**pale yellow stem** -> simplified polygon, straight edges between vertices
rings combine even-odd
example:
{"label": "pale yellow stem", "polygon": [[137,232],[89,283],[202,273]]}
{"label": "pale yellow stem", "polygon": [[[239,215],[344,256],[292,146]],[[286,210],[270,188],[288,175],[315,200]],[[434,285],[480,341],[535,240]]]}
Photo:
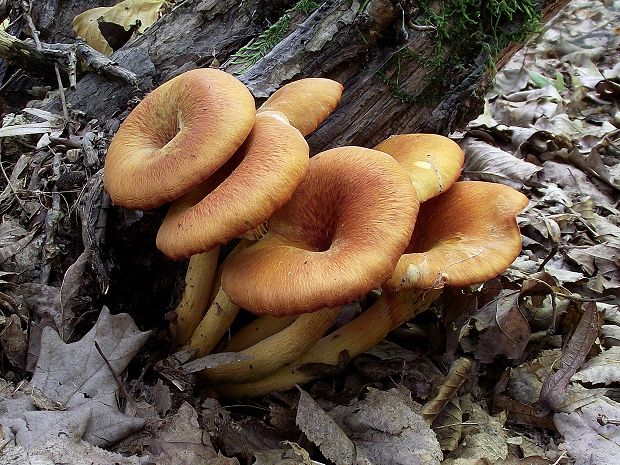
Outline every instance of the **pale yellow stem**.
{"label": "pale yellow stem", "polygon": [[209,306],[211,306],[215,299],[221,288],[221,278],[223,271],[224,267],[229,260],[252,244],[255,240],[246,239],[242,239],[230,252],[226,257],[221,265],[217,269],[213,280],[213,284],[209,300]]}
{"label": "pale yellow stem", "polygon": [[202,357],[211,353],[221,339],[227,332],[237,315],[239,310],[238,306],[231,302],[228,296],[224,291],[220,289],[215,299],[194,332],[189,342],[189,346],[196,349],[195,358]]}
{"label": "pale yellow stem", "polygon": [[208,307],[209,298],[217,266],[217,262],[219,253],[219,247],[218,247],[207,252],[194,255],[190,258],[187,272],[185,278],[185,287],[180,301],[175,310],[177,316],[176,320],[172,323],[171,328],[175,341],[180,345],[185,345],[190,339],[195,329],[198,325]]}
{"label": "pale yellow stem", "polygon": [[217,383],[228,382],[243,382],[255,380],[274,372],[283,366],[292,362],[307,352],[327,331],[339,312],[339,308],[330,309],[326,308],[315,312],[301,315],[290,325],[281,331],[240,352],[240,354],[248,356],[250,358],[204,370],[200,373],[204,379]]}
{"label": "pale yellow stem", "polygon": [[377,344],[391,331],[427,308],[441,294],[440,290],[428,291],[402,291],[397,294],[391,294],[384,292],[374,304],[357,318],[330,334],[324,337],[304,355],[265,378],[246,383],[222,384],[216,387],[221,396],[229,398],[249,397],[292,388],[297,384],[302,384],[314,379],[315,375],[303,371],[303,365],[316,364],[338,365],[343,353],[349,358],[353,358]]}
{"label": "pale yellow stem", "polygon": [[297,316],[289,316],[277,317],[270,315],[263,315],[241,328],[233,334],[228,344],[223,351],[226,352],[239,352],[277,333],[285,328],[295,320]]}

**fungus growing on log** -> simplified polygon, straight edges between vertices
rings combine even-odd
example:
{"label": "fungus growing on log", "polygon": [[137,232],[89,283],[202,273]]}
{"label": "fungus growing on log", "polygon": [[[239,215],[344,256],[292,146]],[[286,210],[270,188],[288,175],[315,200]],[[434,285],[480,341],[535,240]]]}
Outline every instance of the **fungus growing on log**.
{"label": "fungus growing on log", "polygon": [[[307,145],[302,137],[313,131],[333,110],[339,102],[342,92],[342,85],[329,79],[307,78],[287,84],[273,94],[257,111],[255,126],[244,145],[228,164],[237,168],[225,166],[221,171],[225,173],[214,181],[208,180],[201,186],[202,192],[189,194],[173,205],[158,235],[158,243],[163,250],[163,244],[169,237],[178,238],[179,228],[184,239],[180,241],[182,247],[188,236],[199,248],[208,246],[210,238],[228,235],[228,239],[256,231],[257,227],[263,226],[274,211],[279,208],[288,200],[301,180],[300,171],[303,166],[305,176],[308,160]],[[206,312],[194,312],[203,319],[193,325],[194,331],[188,342],[195,350],[198,357],[210,353],[228,329],[240,308],[230,300],[224,291],[218,287],[210,292],[215,295],[214,301]],[[209,222],[201,221],[201,228],[193,228],[194,216],[209,218]],[[204,296],[191,305],[204,307]],[[301,145],[302,140],[306,154],[300,158],[301,151],[295,144]],[[251,234],[257,240],[266,231],[260,231],[259,235]],[[180,305],[187,306],[188,301],[183,298]],[[196,260],[204,260],[200,255]]]}
{"label": "fungus growing on log", "polygon": [[[392,330],[427,308],[440,294],[445,285],[468,285],[486,281],[505,270],[518,255],[521,245],[516,216],[528,203],[527,198],[513,189],[503,185],[481,182],[461,182],[454,185],[448,192],[422,204],[414,232],[406,254],[401,258],[394,274],[384,287],[383,293],[375,303],[358,317],[320,340],[304,355],[265,378],[246,383],[222,384],[216,387],[223,397],[245,397],[263,394],[275,390],[283,390],[310,380],[314,377],[301,369],[304,365],[313,364],[337,365],[343,353],[352,358],[367,350],[379,342]],[[426,265],[440,257],[436,267]],[[492,266],[479,266],[490,261]],[[464,249],[459,251],[459,243]]]}
{"label": "fungus growing on log", "polygon": [[409,242],[418,208],[415,191],[407,175],[397,162],[382,152],[356,147],[344,147],[326,151],[311,159],[309,173],[286,205],[271,217],[269,230],[263,238],[232,258],[223,269],[222,287],[232,301],[253,313],[276,315],[300,315],[296,320],[280,332],[242,351],[249,359],[208,369],[202,372],[204,378],[216,382],[255,379],[266,375],[303,354],[323,336],[336,316],[340,305],[350,302],[379,286],[390,276],[398,259]]}
{"label": "fungus growing on log", "polygon": [[157,207],[176,199],[204,181],[229,159],[241,145],[251,131],[255,120],[254,101],[252,96],[242,83],[227,73],[212,69],[199,69],[187,72],[163,84],[149,94],[138,104],[121,125],[109,147],[104,166],[104,185],[114,204],[132,209],[149,209]]}

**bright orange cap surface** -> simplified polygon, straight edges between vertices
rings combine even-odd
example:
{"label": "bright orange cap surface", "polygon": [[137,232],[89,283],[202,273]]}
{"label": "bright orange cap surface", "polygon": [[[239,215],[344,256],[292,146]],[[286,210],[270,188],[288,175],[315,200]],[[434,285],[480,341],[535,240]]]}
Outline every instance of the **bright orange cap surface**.
{"label": "bright orange cap surface", "polygon": [[212,69],[197,69],[185,73],[165,83],[146,96],[124,121],[110,144],[105,162],[104,185],[114,203],[128,208],[141,209],[155,208],[177,198],[206,179],[228,160],[241,145],[251,130],[255,119],[255,106],[253,97],[242,83],[227,73]]}
{"label": "bright orange cap surface", "polygon": [[411,241],[405,253],[398,262],[392,278],[387,284],[394,289],[405,288],[422,289],[446,285],[463,286],[483,282],[494,277],[509,267],[521,250],[521,236],[515,217],[528,203],[528,199],[516,190],[500,184],[473,181],[455,183],[449,191],[422,204]]}
{"label": "bright orange cap surface", "polygon": [[271,217],[269,232],[259,241],[231,259],[223,271],[222,286],[233,302],[254,313],[282,315],[306,313],[325,307],[335,307],[351,301],[378,286],[390,276],[395,265],[408,243],[419,207],[411,181],[400,165],[392,157],[377,151],[356,147],[343,147],[326,151],[312,158],[308,174],[289,202]]}
{"label": "bright orange cap surface", "polygon": [[272,214],[289,200],[307,172],[309,163],[309,151],[307,143],[298,130],[277,118],[265,113],[257,115],[255,125],[248,138],[234,158],[241,158],[240,163],[228,177],[220,170],[201,187],[173,204],[157,234],[157,246],[168,256],[175,259],[189,256],[227,242],[269,219]]}
{"label": "bright orange cap surface", "polygon": [[421,203],[446,191],[456,182],[460,174],[464,160],[463,150],[453,141],[443,136],[432,134],[405,134],[392,136],[376,146],[375,150],[386,152],[396,159],[405,169],[409,174],[417,192],[418,198]]}
{"label": "bright orange cap surface", "polygon": [[340,100],[343,90],[343,86],[335,81],[323,78],[305,78],[287,84],[272,94],[258,110],[259,113],[263,111],[277,111],[283,113],[288,119],[291,125],[296,128],[305,136],[314,131],[320,124],[334,109]]}

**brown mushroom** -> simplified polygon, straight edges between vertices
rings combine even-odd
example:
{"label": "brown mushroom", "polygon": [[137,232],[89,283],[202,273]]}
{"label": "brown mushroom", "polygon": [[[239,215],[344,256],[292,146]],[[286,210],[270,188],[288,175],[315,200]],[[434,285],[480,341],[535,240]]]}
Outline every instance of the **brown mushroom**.
{"label": "brown mushroom", "polygon": [[386,152],[398,161],[409,174],[418,196],[420,203],[447,191],[457,180],[460,174],[464,160],[464,153],[457,143],[446,137],[434,134],[406,134],[392,136],[376,146],[375,150]]}
{"label": "brown mushroom", "polygon": [[[200,192],[195,192],[174,204],[158,236],[162,244],[169,237],[174,238],[182,248],[189,242],[195,242],[200,249],[210,245],[208,238],[219,229],[220,238],[243,232],[245,237],[264,234],[263,226],[270,215],[288,199],[301,180],[292,169],[300,166],[299,151],[292,150],[299,138],[293,134],[295,127],[304,136],[311,132],[328,116],[338,103],[342,92],[342,85],[329,79],[309,78],[287,84],[273,94],[257,111],[256,125],[245,145],[226,166],[204,184]],[[190,300],[183,298],[179,308],[180,312],[191,307],[191,317],[180,321],[190,321],[195,330],[188,344],[197,349],[196,356],[209,354],[235,318],[239,309],[217,285],[210,294],[215,294],[214,301],[206,312],[193,309],[204,308],[205,297],[211,289],[197,290],[188,289],[186,293],[190,299],[202,292],[198,299]],[[211,233],[203,231],[202,235],[191,226],[179,236],[175,226],[200,209],[209,213],[209,218],[225,218],[217,223],[210,223]],[[209,254],[200,254],[190,260],[190,265],[198,269],[205,268],[198,262],[213,259]],[[221,196],[236,195],[234,199],[221,202]],[[252,199],[252,204],[248,207],[246,191]],[[224,209],[225,217],[216,211]],[[255,226],[248,232],[248,224]],[[195,320],[204,314],[201,322]],[[304,160],[307,166],[307,155]]]}
{"label": "brown mushroom", "polygon": [[128,208],[147,209],[158,207],[179,197],[192,189],[210,176],[232,156],[249,134],[255,122],[254,99],[242,83],[227,73],[212,69],[197,69],[182,74],[161,85],[143,99],[123,122],[109,146],[104,169],[104,185],[114,204]]}
{"label": "brown mushroom", "polygon": [[385,338],[388,332],[427,308],[445,285],[467,285],[486,281],[505,270],[519,254],[521,239],[515,215],[527,205],[527,198],[509,187],[497,184],[480,182],[462,182],[456,184],[446,193],[422,204],[408,251],[401,258],[395,272],[380,298],[359,317],[323,338],[304,355],[265,378],[247,383],[224,384],[217,387],[221,395],[227,397],[243,397],[263,394],[275,390],[283,390],[311,380],[313,376],[300,368],[308,364],[337,364],[344,351],[351,359]]}
{"label": "brown mushroom", "polygon": [[344,147],[323,152],[312,159],[308,175],[287,204],[270,218],[270,229],[262,239],[233,257],[223,270],[222,287],[233,302],[256,314],[287,315],[300,314],[296,320],[282,331],[242,351],[250,359],[209,369],[202,372],[206,379],[219,382],[255,379],[271,372],[301,355],[323,335],[337,314],[339,306],[349,302],[378,286],[388,278],[409,240],[418,207],[414,189],[407,175],[391,157],[378,151],[356,147]]}
{"label": "brown mushroom", "polygon": [[334,80],[322,78],[305,78],[286,84],[269,97],[257,111],[258,114],[265,111],[279,112],[285,115],[291,125],[296,128],[305,136],[314,131],[336,107],[342,95],[343,86]]}

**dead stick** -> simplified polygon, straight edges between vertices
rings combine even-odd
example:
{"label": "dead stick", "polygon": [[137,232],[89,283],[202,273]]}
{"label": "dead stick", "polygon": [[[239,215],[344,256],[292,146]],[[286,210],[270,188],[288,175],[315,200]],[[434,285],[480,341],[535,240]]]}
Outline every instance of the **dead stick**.
{"label": "dead stick", "polygon": [[127,392],[123,383],[118,375],[114,370],[112,366],[100,347],[97,341],[95,340],[94,345],[100,355],[108,367],[114,378],[123,396],[127,402],[132,402],[132,401]]}

